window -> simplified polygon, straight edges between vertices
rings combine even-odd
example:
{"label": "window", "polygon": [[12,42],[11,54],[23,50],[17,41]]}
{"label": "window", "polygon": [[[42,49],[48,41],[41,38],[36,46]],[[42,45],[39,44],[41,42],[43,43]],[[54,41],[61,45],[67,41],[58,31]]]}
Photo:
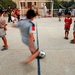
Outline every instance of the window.
{"label": "window", "polygon": [[32,2],[28,2],[28,8],[32,8]]}
{"label": "window", "polygon": [[34,2],[34,5],[36,5],[36,2]]}
{"label": "window", "polygon": [[26,8],[25,7],[25,2],[20,2],[21,8],[22,9]]}

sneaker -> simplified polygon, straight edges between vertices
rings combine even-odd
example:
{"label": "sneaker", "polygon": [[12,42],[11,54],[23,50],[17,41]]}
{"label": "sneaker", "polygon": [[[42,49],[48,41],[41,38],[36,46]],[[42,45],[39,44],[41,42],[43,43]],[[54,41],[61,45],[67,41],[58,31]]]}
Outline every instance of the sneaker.
{"label": "sneaker", "polygon": [[64,39],[68,40],[68,37],[64,37]]}
{"label": "sneaker", "polygon": [[75,42],[74,41],[70,41],[71,44],[75,44]]}
{"label": "sneaker", "polygon": [[65,38],[68,40],[68,37]]}
{"label": "sneaker", "polygon": [[73,39],[72,39],[71,42],[75,40]]}
{"label": "sneaker", "polygon": [[5,45],[1,46],[4,47],[5,47]]}
{"label": "sneaker", "polygon": [[66,37],[63,38],[66,39]]}
{"label": "sneaker", "polygon": [[3,51],[8,50],[8,48],[5,48],[5,47],[0,50]]}

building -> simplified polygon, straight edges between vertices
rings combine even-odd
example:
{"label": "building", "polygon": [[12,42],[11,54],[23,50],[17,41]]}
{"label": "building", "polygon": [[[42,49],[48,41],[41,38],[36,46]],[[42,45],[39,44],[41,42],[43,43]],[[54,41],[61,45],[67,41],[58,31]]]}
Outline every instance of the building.
{"label": "building", "polygon": [[20,8],[20,5],[23,9],[23,7],[28,8],[32,5],[37,6],[35,7],[39,7],[44,6],[42,5],[46,2],[52,2],[52,0],[11,0],[14,1],[16,3],[18,8]]}
{"label": "building", "polygon": [[41,15],[43,10],[41,9],[43,9],[43,5],[46,4],[50,6],[49,10],[50,9],[51,10],[50,15],[52,15],[53,11],[52,13],[53,7],[53,1],[51,0],[11,0],[13,1],[17,4],[17,8],[21,9],[20,10],[20,13],[24,15],[28,9],[32,6],[36,9],[37,8],[38,8]]}
{"label": "building", "polygon": [[68,1],[68,2],[72,0],[57,0],[60,1]]}

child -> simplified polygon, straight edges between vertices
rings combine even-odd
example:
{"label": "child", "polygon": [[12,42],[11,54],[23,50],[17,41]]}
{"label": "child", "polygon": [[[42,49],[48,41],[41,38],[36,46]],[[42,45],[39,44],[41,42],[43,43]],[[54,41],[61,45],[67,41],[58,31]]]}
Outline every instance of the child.
{"label": "child", "polygon": [[74,39],[70,41],[70,43],[75,44],[75,20],[74,22],[73,33],[73,37]]}
{"label": "child", "polygon": [[12,10],[11,17],[13,24],[16,20],[16,16],[17,17],[15,13],[14,14],[14,10],[13,12]]}
{"label": "child", "polygon": [[2,50],[7,50],[8,49],[7,40],[5,36],[6,34],[6,29],[7,31],[6,27],[6,23],[5,20],[2,15],[3,13],[2,9],[0,9],[0,37],[2,38],[4,45],[3,44],[3,49],[0,50],[4,51]]}
{"label": "child", "polygon": [[64,39],[68,39],[68,38],[70,27],[72,23],[71,13],[69,11],[66,16],[64,21],[65,23],[65,35]]}
{"label": "child", "polygon": [[59,7],[58,11],[58,15],[59,21],[61,21],[62,11],[61,7]]}
{"label": "child", "polygon": [[[35,48],[35,44],[34,44],[34,35],[33,35],[33,32],[32,29],[34,30],[35,28],[33,26],[35,26],[34,23],[32,21],[35,18],[36,14],[35,14],[35,11],[31,9],[29,10],[28,11],[26,15],[27,18],[23,20],[22,20],[17,23],[14,24],[14,26],[15,26],[17,27],[20,28],[21,34],[22,34],[22,40],[24,44],[26,44],[29,48],[32,55],[32,56],[30,60],[25,61],[25,63],[28,63],[29,61],[35,58],[35,56],[37,57],[39,53],[39,50],[38,50]],[[33,28],[32,28],[33,27]]]}

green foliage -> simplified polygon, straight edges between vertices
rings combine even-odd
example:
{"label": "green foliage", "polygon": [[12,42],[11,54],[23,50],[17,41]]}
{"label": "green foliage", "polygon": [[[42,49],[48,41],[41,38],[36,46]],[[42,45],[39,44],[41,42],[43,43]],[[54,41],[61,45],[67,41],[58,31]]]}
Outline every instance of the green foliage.
{"label": "green foliage", "polygon": [[8,6],[9,4],[12,8],[16,7],[16,3],[15,3],[11,0],[0,0],[0,5],[1,5],[5,8],[9,7]]}
{"label": "green foliage", "polygon": [[58,9],[59,8],[59,4],[61,4],[65,7],[69,7],[73,5],[74,4],[75,4],[74,0],[69,1],[71,2],[63,1],[58,2],[58,0],[53,0],[54,4],[54,9]]}
{"label": "green foliage", "polygon": [[53,0],[54,4],[54,9],[58,9],[59,7],[59,2],[57,0]]}
{"label": "green foliage", "polygon": [[46,3],[47,8],[50,9],[50,3],[48,3],[50,2]]}
{"label": "green foliage", "polygon": [[74,4],[75,4],[74,0],[69,1],[71,2],[63,1],[59,2],[65,7],[70,7]]}

